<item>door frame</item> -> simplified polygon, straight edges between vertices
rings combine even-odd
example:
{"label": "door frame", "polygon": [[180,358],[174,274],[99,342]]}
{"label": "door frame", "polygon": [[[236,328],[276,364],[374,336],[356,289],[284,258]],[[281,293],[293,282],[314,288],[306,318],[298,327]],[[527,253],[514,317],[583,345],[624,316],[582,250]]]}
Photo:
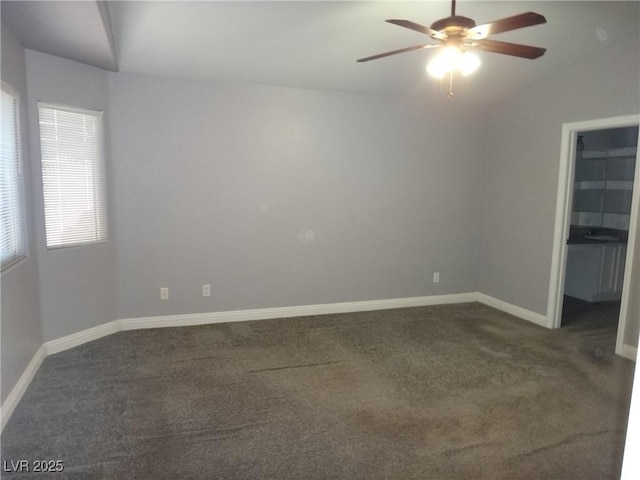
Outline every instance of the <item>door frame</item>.
{"label": "door frame", "polygon": [[[640,114],[623,116],[576,122],[564,123],[562,127],[561,150],[557,197],[550,284],[547,312],[547,321],[551,328],[560,328],[561,322],[567,255],[567,241],[569,237],[573,191],[577,137],[579,132],[634,126],[640,126]],[[629,230],[621,304],[616,343],[616,354],[628,356],[630,352],[624,352],[624,334],[628,313],[632,264],[635,254],[636,232],[640,210],[640,163],[637,156],[640,151],[640,142],[638,142],[636,156],[636,166],[634,177],[632,202],[630,216]]]}

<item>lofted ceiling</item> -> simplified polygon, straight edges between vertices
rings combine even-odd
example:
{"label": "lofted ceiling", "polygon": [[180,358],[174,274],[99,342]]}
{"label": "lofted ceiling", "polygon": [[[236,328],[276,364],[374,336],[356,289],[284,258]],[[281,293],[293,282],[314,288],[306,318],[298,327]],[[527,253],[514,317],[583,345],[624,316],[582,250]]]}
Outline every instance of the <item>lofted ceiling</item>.
{"label": "lofted ceiling", "polygon": [[[207,78],[379,95],[440,96],[439,82],[425,75],[425,65],[435,50],[419,50],[366,63],[357,63],[355,59],[431,41],[428,36],[384,22],[389,18],[404,19],[427,25],[450,14],[450,3],[439,1],[408,2],[396,1],[214,1],[18,2],[2,0],[2,22],[29,48],[90,64],[104,69],[188,78]],[[529,11],[540,13],[548,19],[545,24],[496,35],[493,39],[548,48],[540,59],[529,60],[479,51],[483,66],[473,76],[455,80],[455,101],[466,104],[489,105],[514,94],[532,84],[619,42],[630,41],[640,42],[640,3],[635,1],[534,1],[494,1],[458,0],[456,13],[472,18],[479,24]]]}
{"label": "lofted ceiling", "polygon": [[108,70],[117,70],[117,62],[109,17],[107,2],[85,1],[1,1],[1,17],[3,26],[7,26],[20,40],[26,48],[69,59]]}

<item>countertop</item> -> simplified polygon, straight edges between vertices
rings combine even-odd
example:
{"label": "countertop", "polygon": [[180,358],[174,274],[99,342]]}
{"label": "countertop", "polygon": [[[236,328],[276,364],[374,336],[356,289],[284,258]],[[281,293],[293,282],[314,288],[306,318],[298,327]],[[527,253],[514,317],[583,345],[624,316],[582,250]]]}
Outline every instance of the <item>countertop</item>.
{"label": "countertop", "polygon": [[569,238],[566,243],[575,245],[579,244],[583,245],[588,244],[627,244],[628,232],[622,230],[618,230],[605,228],[592,228],[575,226],[571,226]]}

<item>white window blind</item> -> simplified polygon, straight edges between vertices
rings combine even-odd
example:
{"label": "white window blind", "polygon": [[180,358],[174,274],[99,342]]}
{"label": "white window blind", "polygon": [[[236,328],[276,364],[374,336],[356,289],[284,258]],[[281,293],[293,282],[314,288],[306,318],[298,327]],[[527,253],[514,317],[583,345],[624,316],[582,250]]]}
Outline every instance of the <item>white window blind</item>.
{"label": "white window blind", "polygon": [[1,91],[0,166],[0,214],[1,218],[0,249],[2,269],[10,266],[26,256],[26,243],[23,183],[20,152],[18,97],[8,91],[4,84]]}
{"label": "white window blind", "polygon": [[48,249],[103,242],[107,240],[104,176],[102,112],[92,111],[39,103],[39,115],[46,236],[46,242]]}

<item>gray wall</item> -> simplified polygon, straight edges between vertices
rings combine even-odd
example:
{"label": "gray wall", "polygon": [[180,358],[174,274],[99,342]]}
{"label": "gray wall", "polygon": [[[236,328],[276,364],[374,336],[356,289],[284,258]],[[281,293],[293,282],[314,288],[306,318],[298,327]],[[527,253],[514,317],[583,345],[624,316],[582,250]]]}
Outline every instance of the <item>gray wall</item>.
{"label": "gray wall", "polygon": [[32,176],[27,138],[26,85],[25,58],[23,46],[3,24],[1,30],[1,69],[2,81],[7,83],[20,94],[21,131],[23,144],[22,149],[25,186],[28,251],[28,257],[2,273],[0,280],[1,288],[1,393],[0,397],[3,403],[42,343],[39,294],[38,265],[35,245],[30,184]]}
{"label": "gray wall", "polygon": [[[258,85],[191,81],[120,73],[110,75],[111,126],[118,242],[119,318],[368,300],[477,291],[478,238],[484,134],[482,118],[468,113],[434,116],[406,100]],[[160,301],[159,287],[170,287],[169,301]],[[201,296],[201,284],[213,286],[210,299]],[[441,283],[433,284],[433,271],[440,271]]]}
{"label": "gray wall", "polygon": [[[110,241],[105,244],[69,248],[47,251],[45,242],[40,153],[37,107],[37,100],[105,111],[106,145],[109,145],[108,118],[108,97],[107,74],[102,70],[37,52],[27,50],[26,54],[32,163],[34,175],[34,209],[36,224],[35,233],[39,263],[43,337],[47,341],[115,320],[117,316],[116,283],[116,235],[114,222],[110,217],[109,230]],[[110,172],[108,168],[107,173],[109,199]],[[106,166],[110,165],[108,149]]]}
{"label": "gray wall", "polygon": [[[633,38],[627,43],[616,45],[573,66],[519,94],[510,100],[495,106],[489,118],[486,155],[484,200],[482,220],[482,243],[479,287],[483,293],[541,314],[546,315],[551,266],[562,123],[589,120],[639,113],[639,100],[640,69],[638,53],[638,38]],[[636,289],[633,294],[636,302],[640,289]]]}

